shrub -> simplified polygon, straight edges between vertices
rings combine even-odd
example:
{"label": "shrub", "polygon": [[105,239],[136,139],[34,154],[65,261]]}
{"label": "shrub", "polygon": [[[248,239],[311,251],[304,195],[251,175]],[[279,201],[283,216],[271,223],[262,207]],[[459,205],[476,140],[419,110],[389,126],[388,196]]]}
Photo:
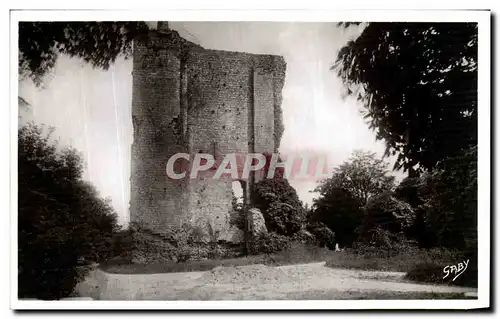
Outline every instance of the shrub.
{"label": "shrub", "polygon": [[366,233],[362,239],[353,244],[351,252],[360,255],[364,255],[368,257],[372,257],[389,258],[400,255],[400,256],[404,255],[408,256],[412,254],[419,255],[423,250],[419,249],[417,241],[407,238],[403,232],[401,232],[394,234],[386,230],[376,226],[375,228]]}
{"label": "shrub", "polygon": [[270,254],[281,251],[288,248],[290,246],[291,242],[289,238],[285,236],[274,233],[266,233],[268,234],[263,234],[258,237],[253,239],[248,243],[248,247],[249,253],[253,255],[264,254]]}
{"label": "shrub", "polygon": [[298,206],[293,206],[289,204],[281,202],[273,202],[270,206],[263,214],[268,230],[274,231],[277,233],[288,236],[292,236],[301,229],[305,219],[304,213],[302,207]]}
{"label": "shrub", "polygon": [[[392,233],[393,234],[405,233],[410,230],[416,220],[416,216],[415,212],[409,204],[396,198],[391,193],[387,192],[370,199],[364,208],[365,216],[361,231],[361,240],[373,240],[374,233],[380,243],[376,244],[380,246],[381,242],[389,240],[381,237],[387,236]],[[382,229],[388,232],[386,233],[381,233]]]}
{"label": "shrub", "polygon": [[329,228],[325,225],[321,223],[313,223],[315,224],[308,225],[308,227],[309,231],[313,234],[317,242],[320,247],[326,247],[329,249],[334,249],[336,241],[335,240],[335,233]]}
{"label": "shrub", "polygon": [[251,202],[258,208],[262,211],[267,210],[272,203],[276,202],[280,202],[289,204],[293,206],[302,206],[297,194],[296,190],[289,184],[288,180],[280,178],[276,178],[272,179],[265,179],[257,183],[253,192],[251,192]]}
{"label": "shrub", "polygon": [[77,282],[82,279],[88,269],[86,265],[108,259],[113,253],[113,244],[112,237],[118,228],[116,216],[109,201],[101,198],[94,187],[82,179],[83,171],[83,163],[79,154],[74,149],[68,148],[59,151],[56,145],[51,142],[51,131],[45,135],[43,127],[30,124],[19,129],[18,154],[19,175],[18,230],[18,262],[19,298],[57,299],[69,296]]}
{"label": "shrub", "polygon": [[305,221],[305,214],[302,203],[299,199],[295,189],[289,183],[286,179],[278,178],[261,180],[255,185],[255,189],[252,193],[252,202],[262,213],[264,217],[268,231],[284,235],[291,236],[295,233],[300,230],[302,225]]}
{"label": "shrub", "polygon": [[415,281],[426,282],[437,284],[441,284],[444,282],[443,277],[443,265],[438,265],[434,263],[420,263],[415,265],[413,269],[408,272],[405,277],[406,279]]}
{"label": "shrub", "polygon": [[312,232],[306,228],[301,229],[301,230],[294,234],[292,240],[299,243],[304,244],[315,246],[319,245],[319,241],[318,240]]}
{"label": "shrub", "polygon": [[430,262],[424,263],[420,263],[416,265],[406,274],[405,278],[409,280],[437,284],[443,284],[463,286],[473,287],[477,287],[478,280],[477,263],[472,263],[471,259],[466,270],[454,280],[455,274],[450,274],[445,278],[446,274],[444,271],[445,264],[441,263]]}

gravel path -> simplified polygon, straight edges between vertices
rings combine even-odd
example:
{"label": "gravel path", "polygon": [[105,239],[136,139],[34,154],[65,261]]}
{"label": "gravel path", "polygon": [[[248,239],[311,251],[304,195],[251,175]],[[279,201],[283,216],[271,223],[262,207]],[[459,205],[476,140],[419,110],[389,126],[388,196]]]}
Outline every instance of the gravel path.
{"label": "gravel path", "polygon": [[291,294],[300,293],[336,292],[348,294],[360,292],[419,292],[452,293],[477,292],[477,289],[457,287],[430,285],[426,285],[404,282],[402,278],[405,273],[338,269],[326,268],[323,263],[313,263],[309,264],[271,267],[263,265],[253,265],[237,267],[217,267],[210,271],[200,272],[136,275],[110,274],[97,270],[79,288],[79,296],[111,300],[212,300],[283,299]]}

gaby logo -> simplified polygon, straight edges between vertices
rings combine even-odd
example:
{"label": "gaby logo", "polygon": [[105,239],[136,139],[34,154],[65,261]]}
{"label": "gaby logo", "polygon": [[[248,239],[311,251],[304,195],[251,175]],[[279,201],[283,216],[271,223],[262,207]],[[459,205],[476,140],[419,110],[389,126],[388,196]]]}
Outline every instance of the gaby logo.
{"label": "gaby logo", "polygon": [[168,177],[175,180],[188,179],[238,180],[248,180],[251,172],[255,172],[256,178],[261,179],[279,176],[289,179],[317,180],[329,177],[327,158],[326,155],[306,153],[289,155],[283,160],[279,154],[261,153],[236,154],[234,153],[227,154],[221,161],[216,161],[212,154],[200,153],[192,155],[185,153],[177,153],[168,159],[166,167],[166,172]]}
{"label": "gaby logo", "polygon": [[449,265],[445,267],[444,267],[443,271],[446,275],[442,278],[444,279],[448,277],[450,275],[455,275],[455,277],[451,281],[455,281],[460,275],[464,273],[467,268],[469,263],[469,259],[463,262],[464,263],[461,262],[456,265]]}

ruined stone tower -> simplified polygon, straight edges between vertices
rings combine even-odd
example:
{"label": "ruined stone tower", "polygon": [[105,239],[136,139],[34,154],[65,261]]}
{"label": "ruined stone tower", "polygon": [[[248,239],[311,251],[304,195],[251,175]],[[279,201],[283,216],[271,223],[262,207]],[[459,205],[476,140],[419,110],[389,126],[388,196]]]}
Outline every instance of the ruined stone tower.
{"label": "ruined stone tower", "polygon": [[130,221],[141,223],[155,233],[162,234],[171,226],[189,222],[203,227],[210,223],[213,228],[222,232],[227,229],[228,213],[231,209],[232,189],[231,182],[207,180],[190,180],[182,182],[170,180],[166,174],[166,163],[173,154],[180,152],[192,154],[202,151],[214,155],[217,160],[229,153],[272,152],[277,151],[283,130],[281,115],[281,93],[285,76],[285,63],[282,57],[205,49],[180,37],[177,32],[168,29],[168,23],[160,23],[157,31],[152,30],[136,39],[134,46],[132,115],[134,134],[132,149]]}

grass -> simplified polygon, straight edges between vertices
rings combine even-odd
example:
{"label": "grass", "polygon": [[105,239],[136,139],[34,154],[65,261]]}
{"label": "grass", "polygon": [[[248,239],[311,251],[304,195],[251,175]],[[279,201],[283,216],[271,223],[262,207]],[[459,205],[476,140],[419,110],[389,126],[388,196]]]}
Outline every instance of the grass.
{"label": "grass", "polygon": [[445,280],[443,270],[445,266],[455,264],[464,260],[465,258],[461,252],[437,248],[428,250],[422,249],[409,249],[393,253],[385,251],[357,252],[349,250],[335,255],[335,256],[327,261],[326,266],[335,268],[387,271],[406,272],[404,279],[415,282],[461,286],[477,287],[477,265],[471,260],[470,266],[456,281],[451,281],[452,276]]}
{"label": "grass", "polygon": [[373,256],[347,252],[342,252],[327,261],[326,266],[333,268],[368,270],[388,271],[403,272],[410,271],[412,264],[412,256],[408,260],[404,254],[390,257]]}
{"label": "grass", "polygon": [[119,263],[107,262],[100,265],[100,268],[106,272],[120,274],[146,274],[163,273],[186,272],[207,271],[219,266],[241,266],[253,264],[264,263],[265,257],[263,256],[251,256],[249,257],[245,257],[229,259],[213,260],[201,260],[182,262],[177,263],[173,262],[153,263],[147,264],[125,263]]}
{"label": "grass", "polygon": [[326,260],[336,253],[326,249],[308,245],[298,244],[293,244],[290,248],[280,252],[272,254],[249,256],[227,259],[197,260],[177,263],[171,262],[144,264],[136,264],[129,261],[112,260],[101,264],[100,268],[106,272],[120,274],[146,274],[163,273],[184,272],[207,271],[219,266],[232,267],[259,264],[271,266],[277,266],[317,262],[321,262]]}
{"label": "grass", "polygon": [[444,266],[455,263],[462,258],[459,252],[442,249],[433,249],[429,250],[409,248],[405,250],[393,251],[374,250],[368,251],[363,251],[347,250],[337,254],[332,258],[327,261],[326,266],[333,268],[341,268],[367,270],[389,271],[402,272],[407,272],[411,270],[417,265],[423,263],[431,263]]}

